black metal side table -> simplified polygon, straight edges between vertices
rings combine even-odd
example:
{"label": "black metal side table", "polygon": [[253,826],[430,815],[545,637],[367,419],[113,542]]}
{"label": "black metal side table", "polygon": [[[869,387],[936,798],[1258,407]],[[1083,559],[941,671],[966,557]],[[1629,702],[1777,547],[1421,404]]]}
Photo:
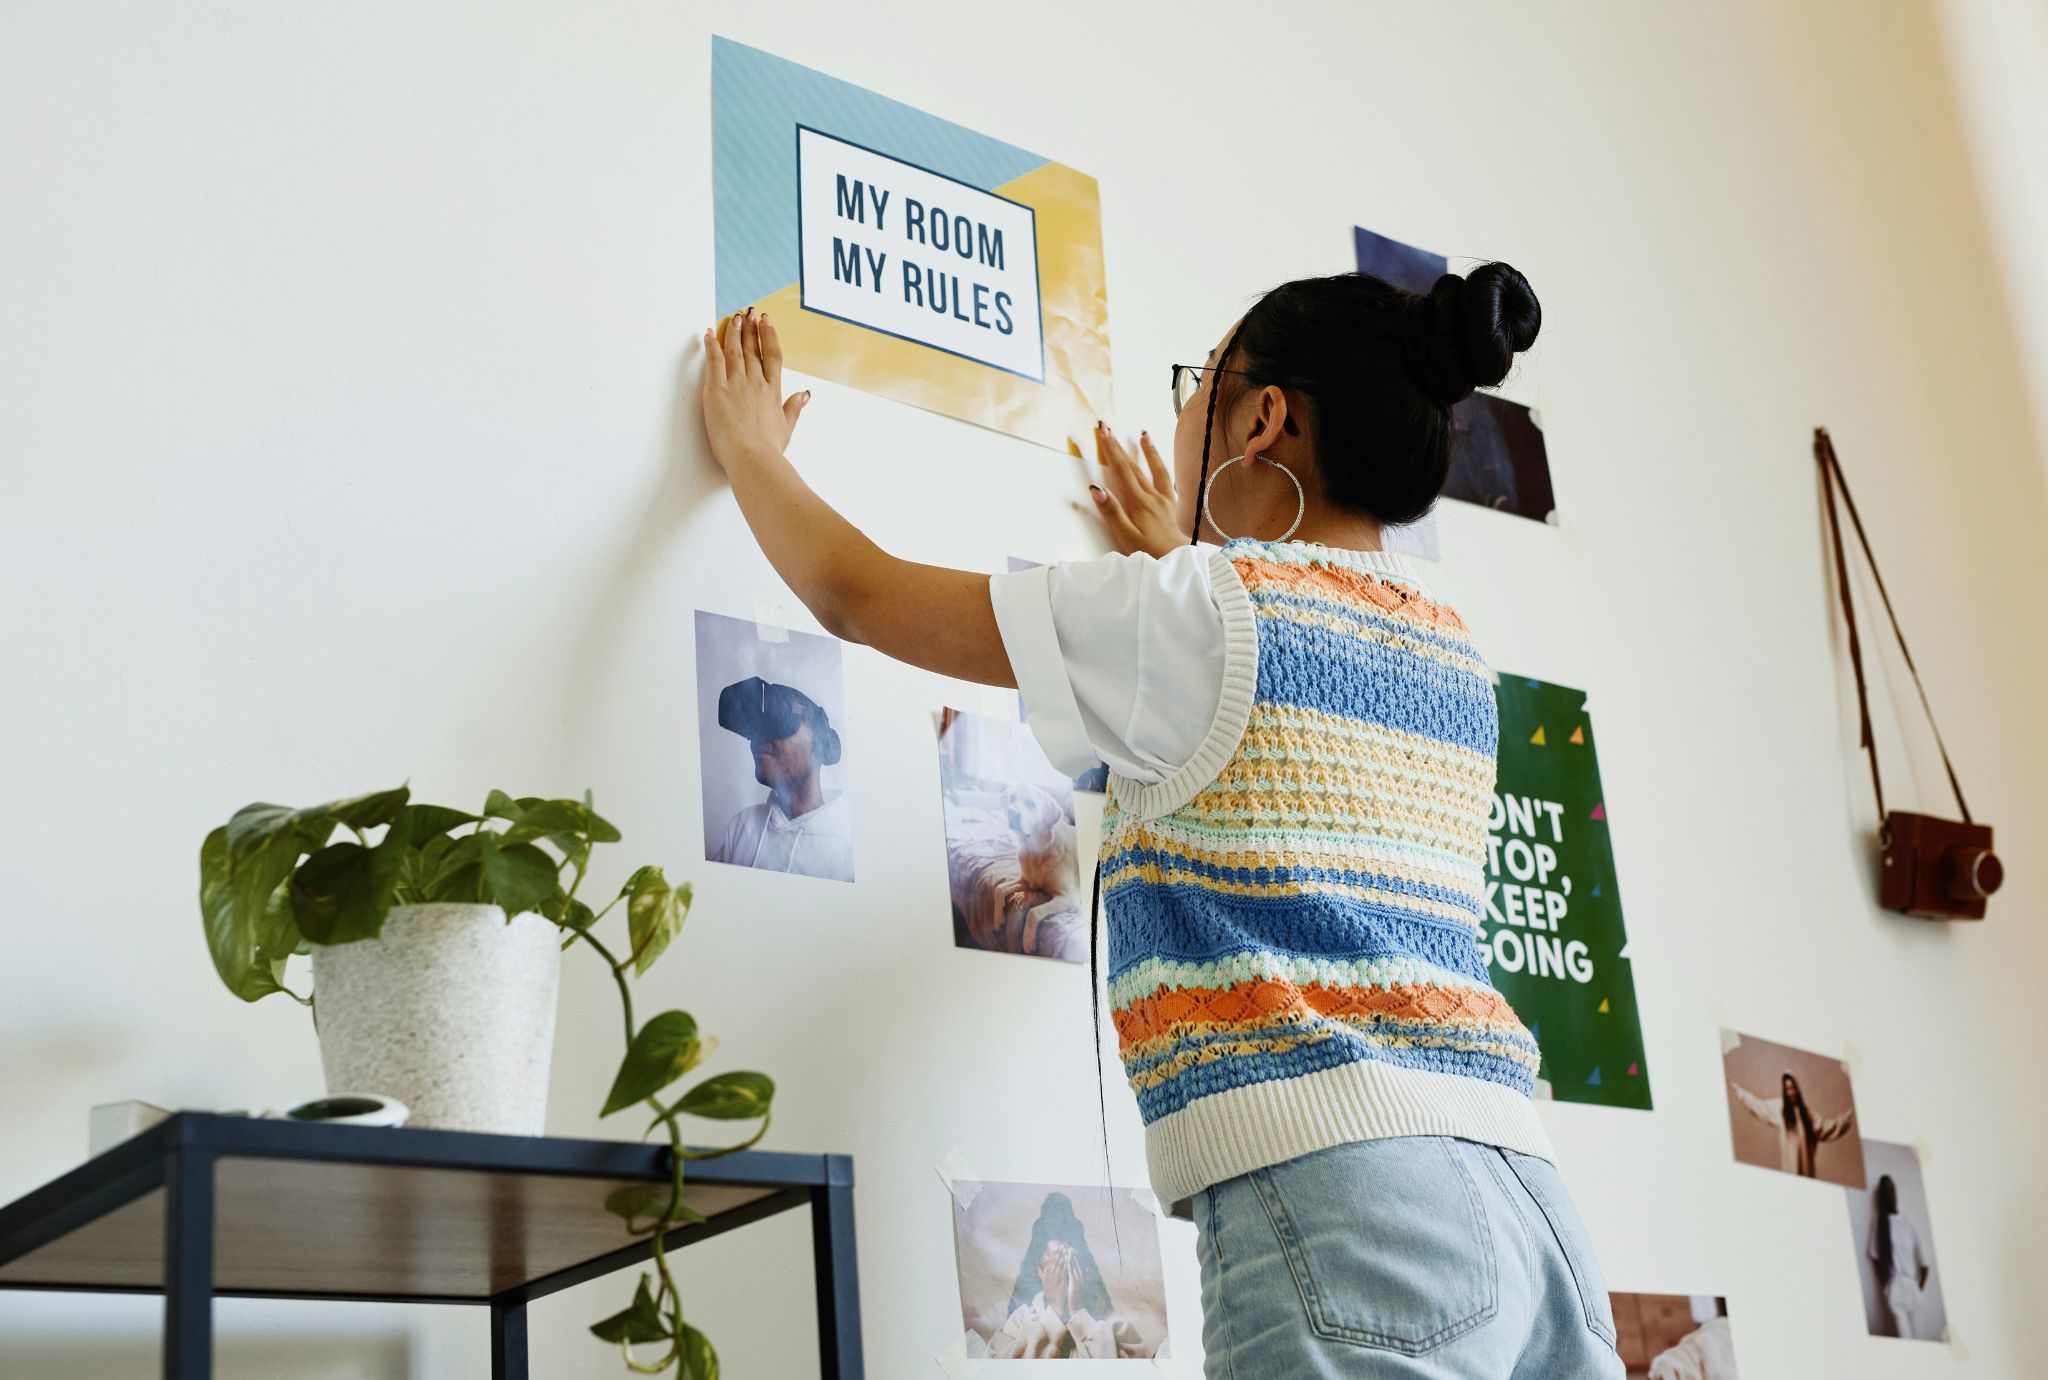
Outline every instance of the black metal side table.
{"label": "black metal side table", "polygon": [[[213,1296],[488,1304],[492,1318],[493,1376],[503,1380],[527,1377],[526,1305],[533,1299],[649,1259],[649,1246],[602,1206],[610,1191],[632,1182],[666,1182],[666,1147],[620,1142],[314,1124],[183,1112],[0,1209],[0,1288],[164,1293],[163,1376],[170,1380],[211,1377]],[[810,1207],[822,1378],[862,1380],[850,1156],[750,1150],[687,1165],[685,1202],[708,1219],[670,1233],[666,1249],[675,1250],[787,1209]]]}

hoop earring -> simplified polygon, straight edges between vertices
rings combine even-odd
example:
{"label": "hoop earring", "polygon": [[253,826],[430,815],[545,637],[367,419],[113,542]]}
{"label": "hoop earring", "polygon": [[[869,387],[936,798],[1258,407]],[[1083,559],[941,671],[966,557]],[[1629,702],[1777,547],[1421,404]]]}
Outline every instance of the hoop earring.
{"label": "hoop earring", "polygon": [[[1227,541],[1236,539],[1225,533],[1215,521],[1210,509],[1210,494],[1217,477],[1231,465],[1246,458],[1241,454],[1225,461],[1212,472],[1203,487],[1201,498],[1201,515],[1208,525]],[[1298,504],[1296,517],[1288,529],[1272,541],[1286,541],[1298,527],[1305,513],[1305,491],[1300,480],[1290,470],[1273,462],[1269,462],[1283,474],[1287,476],[1297,489]]]}

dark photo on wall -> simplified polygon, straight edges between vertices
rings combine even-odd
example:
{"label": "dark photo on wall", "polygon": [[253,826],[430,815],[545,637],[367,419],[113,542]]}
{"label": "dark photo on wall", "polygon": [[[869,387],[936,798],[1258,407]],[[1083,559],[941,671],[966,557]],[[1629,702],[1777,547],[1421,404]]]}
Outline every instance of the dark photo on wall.
{"label": "dark photo on wall", "polygon": [[1856,1122],[1850,1075],[1842,1061],[1724,1029],[1722,1033],[1724,1068],[1735,1156],[1739,1162],[1860,1189],[1864,1186],[1864,1150]]}
{"label": "dark photo on wall", "polygon": [[[1450,472],[1443,493],[1447,497],[1541,521],[1549,521],[1556,506],[1543,435],[1530,408],[1487,393],[1476,392],[1452,408],[1453,444]],[[1439,277],[1449,271],[1447,258],[1382,236],[1361,227],[1353,227],[1358,271],[1383,279],[1404,290],[1426,295]]]}
{"label": "dark photo on wall", "polygon": [[1167,1338],[1166,1294],[1156,1218],[1128,1188],[1057,1186],[964,1180],[953,1182],[956,1255],[967,1359],[1144,1359],[1158,1357]]}
{"label": "dark photo on wall", "polygon": [[1850,1238],[1861,1283],[1868,1331],[1871,1335],[1916,1340],[1946,1340],[1947,1322],[1941,1279],[1937,1271],[1930,1217],[1918,1154],[1911,1145],[1863,1140],[1866,1189],[1847,1189],[1850,1214]]}
{"label": "dark photo on wall", "polygon": [[1087,959],[1088,928],[1081,894],[1072,783],[1047,760],[1036,739],[1023,724],[948,708],[940,714],[939,757],[955,946],[1081,962]]}
{"label": "dark photo on wall", "polygon": [[1616,1349],[1625,1365],[1627,1380],[1739,1380],[1725,1297],[1613,1293],[1609,1296],[1616,1327]]}
{"label": "dark photo on wall", "polygon": [[705,855],[709,861],[842,881],[855,879],[851,801],[846,784],[845,705],[839,641],[831,637],[770,627],[752,621],[698,610],[695,614],[700,748]]}

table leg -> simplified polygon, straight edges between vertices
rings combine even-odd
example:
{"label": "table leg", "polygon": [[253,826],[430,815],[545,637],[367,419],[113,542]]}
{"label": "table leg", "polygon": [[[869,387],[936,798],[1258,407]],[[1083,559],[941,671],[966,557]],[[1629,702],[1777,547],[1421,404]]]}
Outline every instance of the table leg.
{"label": "table leg", "polygon": [[853,1214],[853,1185],[828,1185],[814,1191],[811,1197],[818,1324],[822,1380],[864,1380],[864,1367],[861,1346]]}
{"label": "table leg", "polygon": [[491,1305],[492,1365],[493,1380],[528,1380],[528,1341],[526,1323],[526,1303],[521,1301],[494,1300]]}
{"label": "table leg", "polygon": [[214,1156],[211,1152],[180,1148],[167,1157],[164,1238],[165,1317],[162,1352],[163,1380],[210,1380],[212,1373],[212,1299],[214,1279]]}

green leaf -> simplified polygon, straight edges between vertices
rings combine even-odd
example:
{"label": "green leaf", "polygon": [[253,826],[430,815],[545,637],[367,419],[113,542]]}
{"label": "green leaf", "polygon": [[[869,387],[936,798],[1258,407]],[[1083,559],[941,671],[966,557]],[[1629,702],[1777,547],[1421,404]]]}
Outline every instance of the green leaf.
{"label": "green leaf", "polygon": [[508,918],[529,911],[544,910],[561,891],[557,862],[542,850],[530,843],[505,844],[494,835],[487,833],[476,836],[482,841],[480,861],[487,900],[500,905]]}
{"label": "green leaf", "polygon": [[393,901],[408,849],[401,839],[387,839],[371,849],[350,840],[331,844],[300,865],[290,884],[292,916],[300,932],[314,944],[335,945],[375,938],[381,931]]}
{"label": "green leaf", "polygon": [[704,1334],[685,1321],[683,1340],[683,1367],[680,1380],[719,1380],[719,1361],[715,1350]]}
{"label": "green leaf", "polygon": [[589,1330],[602,1340],[616,1344],[631,1344],[663,1341],[671,1337],[667,1323],[657,1310],[647,1274],[642,1274],[632,1306],[591,1326]]}
{"label": "green leaf", "polygon": [[[269,951],[264,940],[265,918],[272,896],[297,854],[277,865],[276,856],[244,859],[238,867],[231,855],[226,826],[210,832],[202,844],[200,901],[208,946],[218,974],[231,992],[247,1002],[282,989],[283,958]],[[268,891],[261,886],[266,877],[272,878]]]}
{"label": "green leaf", "polygon": [[485,841],[494,837],[486,834],[470,834],[450,839],[436,840],[421,851],[424,855],[439,853],[433,866],[426,874],[422,899],[431,902],[476,902],[481,899],[482,879],[481,857]]}
{"label": "green leaf", "polygon": [[564,800],[543,800],[521,811],[510,829],[504,831],[503,838],[508,843],[532,841],[559,832],[581,835],[588,831],[589,815],[578,802]]}
{"label": "green leaf", "polygon": [[[667,1183],[635,1183],[622,1186],[607,1196],[604,1206],[607,1211],[623,1219],[629,1232],[638,1235],[650,1233],[659,1225],[662,1213],[669,1203],[671,1188]],[[704,1215],[682,1204],[678,1204],[674,1224],[700,1224],[707,1220]]]}
{"label": "green leaf", "polygon": [[588,821],[588,833],[593,842],[602,843],[621,841],[622,835],[616,827],[590,809],[588,795],[586,792],[585,809]]}
{"label": "green leaf", "polygon": [[398,838],[406,847],[422,848],[462,825],[476,822],[479,817],[463,811],[437,805],[407,804],[394,817],[386,839]]}
{"label": "green leaf", "polygon": [[571,900],[568,904],[565,913],[557,922],[579,931],[587,929],[595,921],[595,915],[591,907],[580,900]]}
{"label": "green leaf", "polygon": [[628,923],[636,974],[643,976],[679,933],[692,893],[687,883],[681,888],[670,887],[661,868],[649,866],[640,869],[628,880]]}
{"label": "green leaf", "polygon": [[360,830],[391,821],[405,805],[410,790],[403,786],[392,790],[345,799],[303,809],[267,804],[251,804],[236,812],[227,825],[226,845],[233,856],[241,857],[287,834],[300,835],[303,845],[298,851],[309,854],[322,846],[338,823]]}
{"label": "green leaf", "polygon": [[516,822],[521,812],[519,807],[505,792],[494,788],[488,793],[485,808],[485,816]]}
{"label": "green leaf", "polygon": [[749,1119],[766,1115],[769,1111],[774,1089],[773,1081],[764,1073],[740,1071],[716,1075],[696,1085],[674,1105],[674,1111],[712,1119]]}
{"label": "green leaf", "polygon": [[649,1020],[633,1038],[600,1115],[605,1117],[654,1095],[688,1072],[702,1057],[695,1019],[683,1011],[667,1011]]}

